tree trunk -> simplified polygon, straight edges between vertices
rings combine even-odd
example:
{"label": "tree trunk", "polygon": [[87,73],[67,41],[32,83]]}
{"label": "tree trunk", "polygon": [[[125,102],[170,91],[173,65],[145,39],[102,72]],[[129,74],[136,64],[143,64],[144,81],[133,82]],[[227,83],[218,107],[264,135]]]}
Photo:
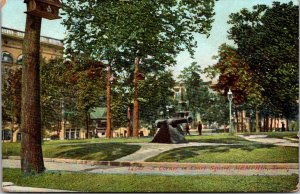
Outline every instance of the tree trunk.
{"label": "tree trunk", "polygon": [[286,131],[289,131],[289,121],[290,120],[286,119]]}
{"label": "tree trunk", "polygon": [[131,137],[132,136],[130,122],[131,118],[130,111],[130,107],[128,107],[127,116],[127,129],[128,133],[127,131],[127,137]]}
{"label": "tree trunk", "polygon": [[272,131],[273,125],[273,117],[271,117],[270,126],[270,131]]}
{"label": "tree trunk", "polygon": [[40,70],[39,66],[40,60],[40,42],[41,18],[34,16],[28,14],[26,18],[26,24],[25,35],[23,45],[23,49],[24,61],[22,69],[22,103],[21,116],[21,132],[22,136],[21,141],[21,171],[24,173],[42,173],[45,169],[43,159],[42,149],[41,124],[40,90]]}
{"label": "tree trunk", "polygon": [[134,75],[134,102],[133,119],[133,135],[134,137],[138,137],[139,135],[139,115],[138,94],[138,83],[139,65],[140,59],[138,58],[135,59],[135,65],[134,63],[135,68]]}
{"label": "tree trunk", "polygon": [[238,112],[236,109],[235,113],[236,119],[236,132],[239,132],[240,128],[239,127],[239,123]]}
{"label": "tree trunk", "polygon": [[86,137],[87,139],[90,138],[89,131],[89,114],[90,113],[86,112],[86,123],[85,121],[86,126],[86,130],[87,132]]}
{"label": "tree trunk", "polygon": [[252,130],[252,125],[251,114],[249,117],[248,123],[248,127],[247,132],[251,132]]}
{"label": "tree trunk", "polygon": [[267,119],[267,130],[269,133],[270,129],[270,116],[268,116]]}
{"label": "tree trunk", "polygon": [[242,110],[241,113],[241,131],[244,132],[244,110]]}
{"label": "tree trunk", "polygon": [[256,121],[255,125],[256,123],[255,127],[257,133],[258,132],[260,131],[260,126],[259,121],[260,123],[259,112],[259,111],[256,107],[256,114],[255,112],[256,120]]}
{"label": "tree trunk", "polygon": [[107,107],[106,129],[106,138],[111,138],[111,86],[110,82],[111,74],[111,68],[110,64],[108,64],[107,71],[107,82],[106,89]]}

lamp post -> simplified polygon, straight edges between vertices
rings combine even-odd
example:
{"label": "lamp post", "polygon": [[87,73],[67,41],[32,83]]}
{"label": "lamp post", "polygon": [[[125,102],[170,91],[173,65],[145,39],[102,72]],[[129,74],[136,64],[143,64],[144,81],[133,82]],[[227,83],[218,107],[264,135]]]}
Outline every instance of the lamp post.
{"label": "lamp post", "polygon": [[230,127],[229,131],[232,135],[233,134],[232,121],[232,120],[231,105],[233,97],[233,94],[231,90],[229,88],[228,94],[227,92],[227,96],[229,101],[229,115]]}

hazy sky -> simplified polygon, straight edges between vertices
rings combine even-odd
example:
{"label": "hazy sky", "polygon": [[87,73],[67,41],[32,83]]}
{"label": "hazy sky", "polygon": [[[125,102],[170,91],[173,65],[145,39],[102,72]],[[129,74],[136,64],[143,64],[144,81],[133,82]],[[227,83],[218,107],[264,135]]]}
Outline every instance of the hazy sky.
{"label": "hazy sky", "polygon": [[[195,61],[199,64],[204,67],[216,63],[211,57],[217,54],[218,48],[222,43],[227,43],[232,44],[232,42],[227,39],[227,33],[229,26],[227,23],[230,13],[238,12],[241,8],[247,8],[251,9],[253,5],[262,4],[271,5],[273,1],[271,0],[220,0],[216,2],[215,9],[215,20],[209,38],[204,37],[206,36],[198,35],[195,37],[198,42],[198,47],[195,53],[195,59],[191,59],[187,52],[183,52],[178,56],[177,61],[177,65],[173,68],[174,72],[174,76],[177,76],[182,69],[187,66],[191,64],[191,62]],[[25,18],[26,14],[24,13],[26,8],[23,0],[7,0],[6,4],[3,8],[2,13],[2,26],[6,27],[20,30],[24,31],[25,27]],[[60,24],[62,20],[51,20],[43,19],[42,24],[42,28],[41,32],[43,36],[47,36],[59,39],[63,39],[65,32],[64,26]],[[285,4],[291,0],[289,0],[276,0]],[[292,0],[295,4],[299,4],[297,0]]]}

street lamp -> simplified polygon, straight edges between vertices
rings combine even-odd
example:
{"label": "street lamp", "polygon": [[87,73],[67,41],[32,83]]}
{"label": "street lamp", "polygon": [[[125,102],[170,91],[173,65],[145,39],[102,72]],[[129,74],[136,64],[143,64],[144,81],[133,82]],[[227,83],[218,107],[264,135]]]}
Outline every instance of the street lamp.
{"label": "street lamp", "polygon": [[233,94],[231,90],[229,88],[228,94],[227,92],[227,96],[229,101],[229,115],[230,127],[229,131],[232,135],[233,131],[232,124],[232,120],[231,105],[233,97]]}

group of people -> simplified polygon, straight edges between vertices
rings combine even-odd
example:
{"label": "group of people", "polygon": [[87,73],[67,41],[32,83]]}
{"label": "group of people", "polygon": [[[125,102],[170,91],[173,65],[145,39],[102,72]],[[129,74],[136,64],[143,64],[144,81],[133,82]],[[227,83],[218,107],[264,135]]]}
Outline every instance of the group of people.
{"label": "group of people", "polygon": [[[202,135],[202,123],[199,121],[197,125],[197,127],[199,135]],[[190,130],[188,122],[187,124],[186,122],[185,127],[186,135],[191,135],[189,131]]]}

